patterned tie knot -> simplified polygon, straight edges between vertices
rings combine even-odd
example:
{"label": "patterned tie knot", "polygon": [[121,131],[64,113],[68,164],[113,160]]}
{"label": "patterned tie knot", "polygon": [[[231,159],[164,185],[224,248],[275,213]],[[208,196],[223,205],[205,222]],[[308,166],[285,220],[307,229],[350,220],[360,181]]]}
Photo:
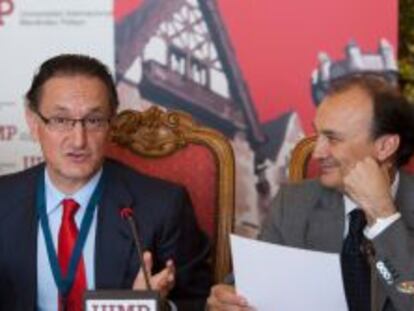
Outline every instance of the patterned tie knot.
{"label": "patterned tie knot", "polygon": [[354,210],[350,212],[350,216],[349,231],[358,236],[361,235],[363,230],[367,223],[365,213],[360,209],[354,209]]}
{"label": "patterned tie knot", "polygon": [[63,218],[73,218],[80,206],[75,200],[68,198],[70,199],[66,199],[62,200],[62,204],[64,209],[63,214],[64,215]]}

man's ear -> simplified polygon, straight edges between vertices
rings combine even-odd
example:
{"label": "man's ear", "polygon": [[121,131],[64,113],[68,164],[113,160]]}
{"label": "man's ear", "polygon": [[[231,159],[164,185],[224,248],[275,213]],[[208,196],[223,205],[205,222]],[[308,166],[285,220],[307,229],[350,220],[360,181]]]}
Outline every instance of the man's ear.
{"label": "man's ear", "polygon": [[39,120],[35,113],[34,114],[33,110],[26,106],[25,109],[25,116],[26,122],[29,128],[31,134],[34,140],[36,141],[38,140],[38,136]]}
{"label": "man's ear", "polygon": [[383,162],[393,157],[395,154],[400,144],[400,139],[399,135],[395,134],[386,134],[381,136],[375,140],[375,144],[376,158],[381,162]]}

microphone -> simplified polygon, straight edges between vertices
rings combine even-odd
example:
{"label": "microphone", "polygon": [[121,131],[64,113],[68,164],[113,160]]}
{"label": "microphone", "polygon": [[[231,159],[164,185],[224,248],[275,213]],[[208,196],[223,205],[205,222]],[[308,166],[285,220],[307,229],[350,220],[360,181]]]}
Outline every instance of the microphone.
{"label": "microphone", "polygon": [[125,289],[113,290],[104,289],[88,290],[85,292],[84,299],[84,310],[86,311],[107,310],[115,308],[125,310],[136,310],[159,311],[164,311],[169,310],[169,305],[167,301],[161,297],[160,292],[152,289],[150,282],[150,273],[144,263],[142,243],[140,241],[136,223],[133,217],[134,213],[131,207],[124,207],[119,210],[121,218],[127,221],[130,227],[141,264],[146,289],[142,290]]}
{"label": "microphone", "polygon": [[134,239],[135,247],[137,248],[138,254],[141,264],[142,270],[144,275],[144,279],[146,287],[146,289],[151,291],[152,287],[150,283],[150,276],[149,278],[150,273],[147,270],[147,268],[144,262],[142,245],[139,238],[137,227],[137,225],[133,217],[134,212],[133,212],[132,208],[128,207],[124,207],[120,210],[120,214],[123,219],[127,221],[129,225]]}

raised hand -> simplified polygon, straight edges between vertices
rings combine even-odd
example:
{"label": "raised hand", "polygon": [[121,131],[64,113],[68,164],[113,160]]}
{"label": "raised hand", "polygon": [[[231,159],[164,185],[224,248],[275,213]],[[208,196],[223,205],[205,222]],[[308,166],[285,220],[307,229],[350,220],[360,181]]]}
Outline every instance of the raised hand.
{"label": "raised hand", "polygon": [[389,167],[380,164],[371,157],[367,157],[359,162],[352,168],[344,179],[344,187],[345,191],[350,197],[365,213],[369,224],[374,222],[378,218],[382,218],[390,216],[396,212],[396,208],[393,202],[391,191],[391,180],[389,171]]}
{"label": "raised hand", "polygon": [[[160,292],[161,296],[165,298],[168,294],[170,290],[174,287],[175,283],[175,268],[174,264],[172,260],[168,260],[164,269],[157,273],[153,275],[151,273],[153,265],[152,255],[149,251],[145,251],[143,255],[143,265],[145,265],[147,271],[150,273],[149,278],[150,284],[152,289]],[[138,290],[146,290],[147,288],[144,274],[142,266],[134,280],[133,289]]]}

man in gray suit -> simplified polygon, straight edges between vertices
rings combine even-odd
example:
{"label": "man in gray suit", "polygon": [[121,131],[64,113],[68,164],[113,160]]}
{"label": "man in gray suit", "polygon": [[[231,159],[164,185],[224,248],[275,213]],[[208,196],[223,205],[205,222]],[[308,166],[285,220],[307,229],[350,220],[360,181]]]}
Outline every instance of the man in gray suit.
{"label": "man in gray suit", "polygon": [[[314,123],[317,138],[313,158],[319,162],[321,174],[318,180],[311,180],[296,184],[283,185],[274,201],[274,205],[260,235],[261,240],[295,247],[337,253],[341,254],[342,271],[349,310],[401,310],[414,311],[414,298],[410,281],[414,281],[414,178],[399,169],[408,162],[414,150],[414,109],[393,86],[378,76],[370,74],[359,74],[333,83],[330,91],[318,109]],[[209,310],[252,310],[247,300],[236,293],[233,286],[221,284],[212,288],[208,302]],[[361,229],[355,229],[355,214],[361,215]],[[359,238],[361,247],[357,247],[351,256],[348,248],[353,248]]]}

